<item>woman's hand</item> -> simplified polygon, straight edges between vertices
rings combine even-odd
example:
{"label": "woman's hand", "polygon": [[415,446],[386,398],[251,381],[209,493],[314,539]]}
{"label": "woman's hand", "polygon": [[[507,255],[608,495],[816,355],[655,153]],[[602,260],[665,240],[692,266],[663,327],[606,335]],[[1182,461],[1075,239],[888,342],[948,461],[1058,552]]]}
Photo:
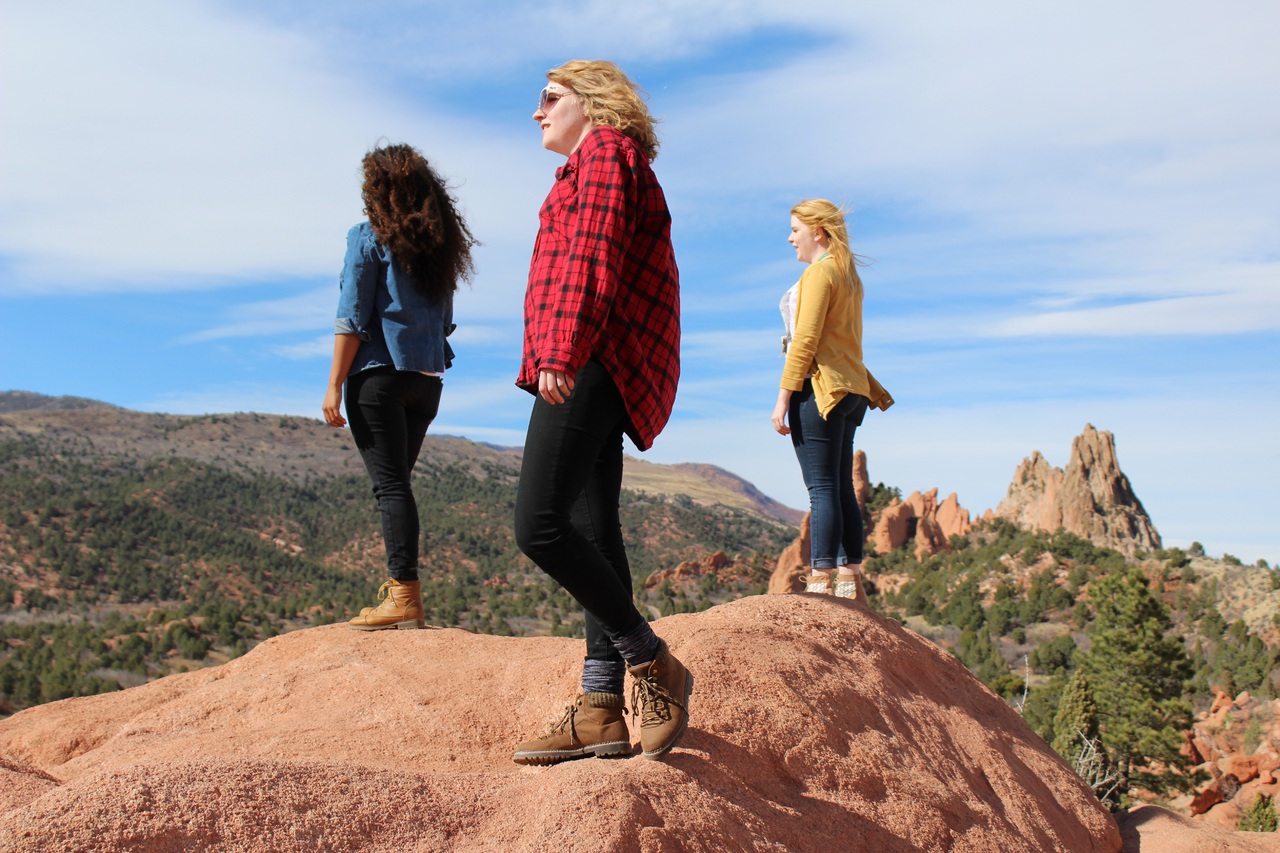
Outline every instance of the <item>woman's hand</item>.
{"label": "woman's hand", "polygon": [[341,413],[341,409],[343,393],[342,385],[328,387],[322,406],[322,410],[326,423],[336,428],[341,428],[345,426],[346,422]]}
{"label": "woman's hand", "polygon": [[575,385],[575,380],[564,371],[545,369],[541,369],[539,373],[538,394],[548,403],[553,405],[565,402]]}
{"label": "woman's hand", "polygon": [[789,407],[789,403],[792,392],[787,389],[780,389],[777,402],[771,418],[774,429],[780,434],[785,436],[791,434],[791,429],[787,426],[786,421]]}
{"label": "woman's hand", "polygon": [[327,391],[322,406],[322,411],[326,423],[336,428],[344,427],[347,423],[340,412],[343,398],[343,385],[360,345],[360,340],[355,334],[339,333],[334,335],[334,349]]}

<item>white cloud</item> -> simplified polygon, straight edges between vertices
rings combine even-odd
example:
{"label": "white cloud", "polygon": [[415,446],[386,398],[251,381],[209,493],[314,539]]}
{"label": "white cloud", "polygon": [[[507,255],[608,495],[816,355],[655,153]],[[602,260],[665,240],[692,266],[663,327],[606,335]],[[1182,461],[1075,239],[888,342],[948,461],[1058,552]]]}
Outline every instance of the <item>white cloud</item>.
{"label": "white cloud", "polygon": [[251,25],[207,3],[136,2],[111,6],[85,2],[21,5],[8,9],[0,43],[0,77],[25,84],[6,86],[6,105],[0,119],[5,145],[0,162],[0,252],[10,264],[3,288],[8,291],[132,289],[170,290],[217,285],[224,281],[337,275],[346,228],[360,217],[358,160],[379,138],[406,139],[422,147],[446,175],[470,175],[466,206],[481,213],[471,223],[526,230],[550,171],[525,166],[541,153],[525,139],[521,149],[493,137],[484,124],[435,106],[412,105],[381,92],[374,81],[343,74],[344,68],[316,45],[284,29]]}
{"label": "white cloud", "polygon": [[335,289],[314,290],[281,299],[236,304],[228,307],[229,322],[194,333],[182,339],[183,344],[240,337],[273,335],[285,332],[313,330],[319,328],[333,329]]}
{"label": "white cloud", "polygon": [[994,324],[989,333],[1002,337],[1033,335],[1082,336],[1130,337],[1148,335],[1215,335],[1277,330],[1280,326],[1280,268],[1266,274],[1266,288],[1247,287],[1231,290],[1228,282],[1211,278],[1205,279],[1205,287],[1223,287],[1228,292],[1212,295],[1149,300],[1123,305],[1050,312],[1014,317]]}
{"label": "white cloud", "polygon": [[309,360],[331,356],[333,352],[333,335],[326,335],[304,342],[273,347],[271,351],[289,360]]}
{"label": "white cloud", "polygon": [[[833,6],[823,18],[837,43],[784,67],[712,78],[675,103],[668,117],[667,186],[686,220],[718,222],[735,214],[754,231],[762,214],[777,219],[796,196],[821,195],[852,202],[874,218],[895,217],[891,230],[859,245],[880,260],[870,279],[925,289],[933,298],[912,315],[927,322],[931,307],[947,318],[964,302],[961,292],[1072,301],[1106,289],[1108,297],[1200,297],[1201,329],[1224,332],[1277,327],[1280,317],[1256,288],[1256,266],[1274,259],[1280,223],[1280,113],[1270,108],[1280,59],[1266,34],[1280,29],[1280,6],[1244,3],[1227,16],[1215,8],[1148,4],[1055,6],[989,3],[948,8]],[[1052,324],[1063,333],[1090,329],[1065,317]],[[1012,303],[1002,312],[1014,328],[1025,308]],[[1159,333],[1150,323],[1137,323],[1134,334]],[[1172,303],[1158,313],[1186,317]]]}

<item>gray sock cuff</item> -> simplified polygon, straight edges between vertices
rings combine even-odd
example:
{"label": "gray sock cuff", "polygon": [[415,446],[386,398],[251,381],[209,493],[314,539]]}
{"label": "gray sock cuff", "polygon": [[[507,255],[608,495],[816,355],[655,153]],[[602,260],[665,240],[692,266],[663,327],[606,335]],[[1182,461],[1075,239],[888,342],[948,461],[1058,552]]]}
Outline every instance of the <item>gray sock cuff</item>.
{"label": "gray sock cuff", "polygon": [[600,693],[622,695],[624,687],[626,664],[621,661],[605,661],[589,659],[584,659],[581,686],[583,694]]}
{"label": "gray sock cuff", "polygon": [[634,666],[652,661],[656,656],[659,640],[647,621],[642,620],[636,628],[629,632],[613,639],[614,644],[625,660],[628,666]]}

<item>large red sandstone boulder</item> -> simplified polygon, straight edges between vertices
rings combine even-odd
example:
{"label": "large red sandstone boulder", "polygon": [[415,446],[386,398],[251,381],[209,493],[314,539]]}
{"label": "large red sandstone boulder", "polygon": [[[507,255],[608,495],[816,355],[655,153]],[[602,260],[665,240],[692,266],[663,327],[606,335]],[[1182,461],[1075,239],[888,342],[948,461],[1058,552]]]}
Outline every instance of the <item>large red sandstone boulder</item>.
{"label": "large red sandstone boulder", "polygon": [[864,607],[831,597],[755,596],[699,613],[662,618],[654,626],[696,675],[691,728],[666,761],[585,759],[548,768],[519,767],[508,760],[513,744],[556,718],[562,704],[576,693],[583,644],[564,638],[513,639],[446,630],[358,633],[339,625],[300,631],[271,640],[223,667],[169,677],[124,692],[39,706],[0,722],[0,749],[33,785],[5,802],[0,818],[0,851],[409,851],[876,851],[880,853],[931,851],[1121,851],[1119,828],[1079,779],[1017,716],[949,654]]}

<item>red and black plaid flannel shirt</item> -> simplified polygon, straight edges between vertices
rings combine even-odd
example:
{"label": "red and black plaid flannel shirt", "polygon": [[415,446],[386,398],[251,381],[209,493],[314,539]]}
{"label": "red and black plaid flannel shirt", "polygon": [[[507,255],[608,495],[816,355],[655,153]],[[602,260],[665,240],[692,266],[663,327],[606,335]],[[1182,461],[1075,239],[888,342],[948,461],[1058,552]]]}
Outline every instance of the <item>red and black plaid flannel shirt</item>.
{"label": "red and black plaid flannel shirt", "polygon": [[640,450],[648,449],[671,415],[680,371],[679,281],[670,235],[670,216],[663,193],[644,153],[634,141],[613,127],[594,127],[556,174],[556,181],[540,211],[540,227],[532,258],[525,302],[525,329],[522,365],[517,385],[536,394],[539,369],[563,370],[572,376],[593,356],[605,367],[619,389],[630,419],[629,436]]}

